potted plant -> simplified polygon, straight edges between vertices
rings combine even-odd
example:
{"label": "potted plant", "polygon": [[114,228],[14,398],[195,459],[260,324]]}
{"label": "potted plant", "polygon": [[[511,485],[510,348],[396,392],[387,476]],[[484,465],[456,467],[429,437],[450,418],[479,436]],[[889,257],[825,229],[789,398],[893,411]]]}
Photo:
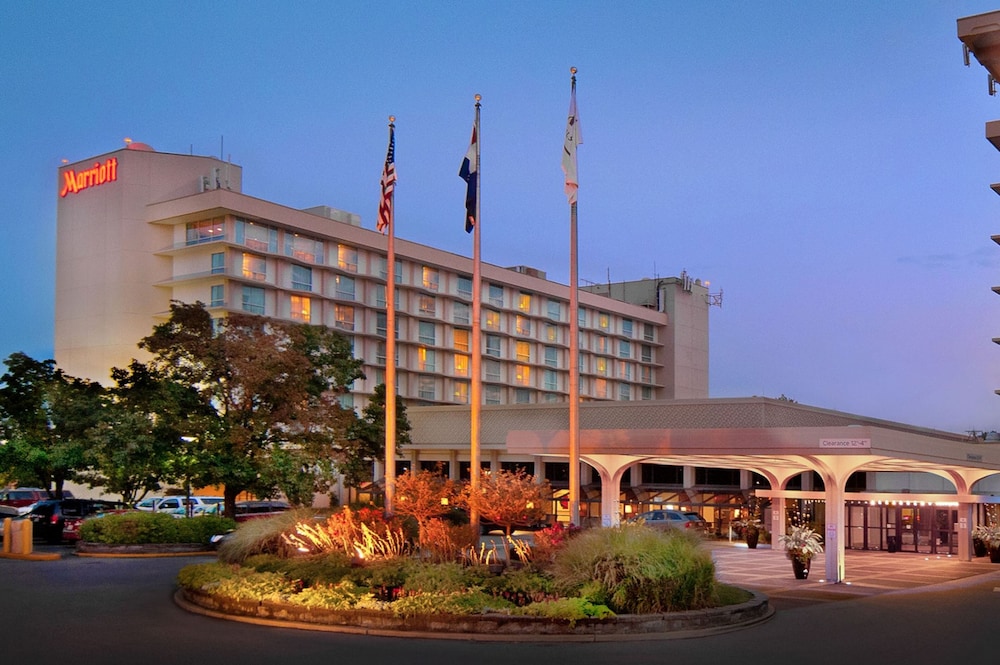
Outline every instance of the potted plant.
{"label": "potted plant", "polygon": [[988,549],[983,537],[983,531],[987,528],[983,525],[977,525],[974,529],[972,535],[972,540],[974,555],[977,557],[984,557],[988,554]]}
{"label": "potted plant", "polygon": [[760,533],[763,529],[763,523],[761,519],[753,516],[749,516],[745,518],[737,520],[734,523],[741,531],[748,548],[753,549],[757,547],[760,537]]}
{"label": "potted plant", "polygon": [[779,542],[784,546],[787,556],[792,562],[793,569],[796,579],[804,579],[808,577],[811,559],[817,554],[824,553],[820,534],[807,526],[792,526],[787,534],[779,536]]}
{"label": "potted plant", "polygon": [[987,549],[992,563],[1000,563],[1000,524],[993,524],[988,526],[981,526],[977,528],[980,538]]}

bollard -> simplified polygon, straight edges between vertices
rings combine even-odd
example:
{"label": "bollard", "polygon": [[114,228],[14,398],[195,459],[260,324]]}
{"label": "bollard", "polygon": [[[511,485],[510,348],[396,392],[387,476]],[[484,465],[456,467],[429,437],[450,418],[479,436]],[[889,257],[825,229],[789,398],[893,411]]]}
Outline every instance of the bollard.
{"label": "bollard", "polygon": [[12,536],[12,519],[8,517],[3,520],[3,553],[8,555],[11,551],[12,543],[11,544]]}

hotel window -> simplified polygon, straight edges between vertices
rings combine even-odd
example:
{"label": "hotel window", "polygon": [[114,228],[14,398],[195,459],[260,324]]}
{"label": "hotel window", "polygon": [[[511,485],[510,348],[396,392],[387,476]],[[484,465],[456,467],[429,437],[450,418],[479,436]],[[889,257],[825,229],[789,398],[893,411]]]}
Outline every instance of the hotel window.
{"label": "hotel window", "polygon": [[652,347],[648,345],[641,345],[641,360],[644,362],[652,362]]}
{"label": "hotel window", "polygon": [[436,311],[436,300],[435,296],[421,294],[419,297],[419,310],[421,314],[431,315],[435,315]]}
{"label": "hotel window", "polygon": [[500,362],[495,360],[486,360],[484,363],[484,367],[485,379],[488,381],[502,381],[502,366]]}
{"label": "hotel window", "polygon": [[375,260],[377,267],[377,274],[381,279],[386,280],[388,275],[387,268],[387,257],[379,257]]}
{"label": "hotel window", "polygon": [[374,284],[374,290],[375,306],[384,308],[386,305],[386,289],[385,285],[379,284]]}
{"label": "hotel window", "polygon": [[461,354],[454,354],[454,374],[457,376],[468,376],[469,366],[469,357]]}
{"label": "hotel window", "polygon": [[265,312],[265,293],[264,288],[248,286],[242,286],[242,309],[250,313],[263,315]]}
{"label": "hotel window", "polygon": [[[347,272],[357,272],[358,268],[358,251],[354,247],[342,244],[337,244],[338,256],[337,267]],[[384,278],[384,270],[383,275]]]}
{"label": "hotel window", "polygon": [[312,291],[312,272],[311,268],[292,264],[291,281],[292,288],[296,289]]}
{"label": "hotel window", "polygon": [[463,329],[453,329],[453,345],[456,350],[468,353],[470,350],[470,331]]}
{"label": "hotel window", "polygon": [[632,363],[620,362],[619,366],[618,377],[631,382],[633,373]]}
{"label": "hotel window", "polygon": [[652,368],[645,366],[640,366],[640,372],[641,382],[648,384],[652,383]]}
{"label": "hotel window", "polygon": [[545,370],[543,374],[543,388],[546,390],[559,390],[558,379],[558,373],[553,370]]}
{"label": "hotel window", "polygon": [[531,313],[531,303],[532,297],[530,293],[520,292],[518,296],[518,300],[517,307],[519,311],[526,313]]}
{"label": "hotel window", "polygon": [[633,335],[633,321],[630,319],[622,319],[622,335],[627,338],[631,339]]}
{"label": "hotel window", "polygon": [[524,365],[516,364],[514,373],[515,383],[526,386],[531,386],[531,367]]}
{"label": "hotel window", "polygon": [[626,383],[621,383],[619,386],[619,399],[623,401],[629,401],[631,398],[631,386]]}
{"label": "hotel window", "polygon": [[488,304],[503,308],[503,287],[495,284],[490,284],[488,288]]}
{"label": "hotel window", "polygon": [[220,218],[190,223],[186,224],[186,245],[193,245],[222,240],[224,239],[224,220]]}
{"label": "hotel window", "polygon": [[242,273],[245,278],[257,281],[265,281],[267,277],[266,272],[266,261],[263,256],[247,253],[243,253],[242,258]]}
{"label": "hotel window", "polygon": [[356,286],[354,278],[342,275],[335,275],[335,296],[340,299],[353,301],[356,297]]}
{"label": "hotel window", "polygon": [[603,335],[594,335],[594,345],[595,352],[605,354],[609,353],[609,349],[608,338]]}
{"label": "hotel window", "polygon": [[516,317],[516,330],[517,334],[527,336],[531,334],[531,320],[528,316],[518,315]]}
{"label": "hotel window", "polygon": [[323,264],[323,247],[321,242],[311,238],[285,232],[284,236],[285,240],[285,255],[307,263]]}
{"label": "hotel window", "polygon": [[225,305],[224,294],[224,285],[212,285],[211,290],[210,307],[221,307]]}
{"label": "hotel window", "polygon": [[435,345],[436,343],[435,324],[431,322],[423,322],[419,322],[418,331],[418,341],[423,344]]}
{"label": "hotel window", "polygon": [[500,386],[494,385],[485,385],[484,390],[485,404],[490,405],[497,405],[501,403],[501,390]]}
{"label": "hotel window", "polygon": [[457,281],[457,287],[458,295],[467,298],[471,298],[473,290],[473,283],[471,278],[463,276],[458,276]]}
{"label": "hotel window", "polygon": [[577,315],[578,317],[578,327],[582,328],[586,327],[587,316],[587,312],[585,308],[579,306]]}
{"label": "hotel window", "polygon": [[594,386],[594,397],[600,398],[604,399],[607,398],[607,379],[596,379]]}
{"label": "hotel window", "polygon": [[608,376],[609,373],[608,368],[608,360],[602,357],[594,358],[595,362],[595,373],[601,376]]}
{"label": "hotel window", "polygon": [[643,336],[644,340],[649,341],[655,341],[654,334],[654,328],[652,324],[648,323],[643,323]]}
{"label": "hotel window", "polygon": [[396,260],[394,266],[394,284],[403,284],[403,265],[401,260]]}
{"label": "hotel window", "polygon": [[559,330],[558,326],[551,324],[547,323],[545,326],[545,337],[546,341],[553,342],[559,342]]}
{"label": "hotel window", "polygon": [[467,404],[469,401],[469,383],[464,381],[455,381],[453,385],[453,401],[462,404]]}
{"label": "hotel window", "polygon": [[419,371],[428,372],[436,372],[436,356],[435,351],[424,347],[418,347],[418,367]]}
{"label": "hotel window", "polygon": [[376,335],[383,337],[386,337],[387,331],[387,314],[384,312],[376,312]]}
{"label": "hotel window", "polygon": [[558,300],[548,299],[547,302],[547,316],[551,319],[557,321],[561,320],[561,304]]}
{"label": "hotel window", "polygon": [[355,327],[355,308],[351,306],[336,304],[334,310],[335,323],[334,327],[341,330],[353,331]]}
{"label": "hotel window", "polygon": [[527,404],[531,403],[531,391],[527,389],[520,388],[515,390],[515,403],[520,404]]}
{"label": "hotel window", "polygon": [[526,363],[530,362],[530,343],[522,341],[517,341],[515,344],[515,356],[517,361]]}
{"label": "hotel window", "polygon": [[470,304],[461,302],[455,301],[452,303],[453,313],[453,322],[457,324],[467,325],[471,325],[471,313]]}
{"label": "hotel window", "polygon": [[225,273],[225,253],[221,252],[211,254],[211,274],[221,274]]}
{"label": "hotel window", "polygon": [[631,358],[631,342],[624,340],[619,340],[619,344],[618,355],[621,358]]}
{"label": "hotel window", "polygon": [[429,290],[438,291],[439,289],[439,274],[437,270],[431,267],[423,266],[422,269],[422,283],[424,288]]}
{"label": "hotel window", "polygon": [[555,347],[546,346],[544,350],[544,365],[551,367],[558,367],[559,349]]}
{"label": "hotel window", "polygon": [[277,230],[268,226],[251,222],[241,219],[237,219],[236,224],[236,242],[258,251],[265,251],[273,253],[277,253],[278,246],[277,235]]}
{"label": "hotel window", "polygon": [[544,393],[542,398],[543,402],[548,403],[552,403],[559,402],[560,400],[559,396],[554,393]]}
{"label": "hotel window", "polygon": [[386,342],[378,342],[376,346],[376,364],[385,365],[386,361]]}
{"label": "hotel window", "polygon": [[311,322],[311,301],[309,297],[292,295],[291,300],[290,315],[292,319],[306,323]]}
{"label": "hotel window", "polygon": [[434,377],[426,376],[420,376],[418,382],[418,395],[420,399],[431,400],[435,399],[436,396],[435,383]]}
{"label": "hotel window", "polygon": [[610,329],[610,324],[611,318],[609,314],[602,312],[598,313],[598,327],[602,330],[606,331]]}
{"label": "hotel window", "polygon": [[500,330],[500,313],[492,310],[485,310],[484,314],[485,322],[484,327],[488,330]]}
{"label": "hotel window", "polygon": [[642,387],[641,392],[641,400],[653,400],[653,393],[652,388],[648,387]]}
{"label": "hotel window", "polygon": [[486,335],[485,342],[485,355],[499,358],[501,355],[501,337],[494,335]]}

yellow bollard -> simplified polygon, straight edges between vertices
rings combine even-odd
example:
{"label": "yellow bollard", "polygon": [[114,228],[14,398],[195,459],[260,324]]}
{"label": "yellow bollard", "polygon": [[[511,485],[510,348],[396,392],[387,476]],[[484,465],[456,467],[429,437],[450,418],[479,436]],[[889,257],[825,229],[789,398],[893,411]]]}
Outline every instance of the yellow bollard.
{"label": "yellow bollard", "polygon": [[12,519],[8,517],[3,520],[3,553],[8,554],[11,552],[12,542],[11,544],[12,534]]}
{"label": "yellow bollard", "polygon": [[31,555],[33,550],[33,522],[29,519],[19,520],[21,525],[21,549],[19,553],[20,554],[27,556]]}

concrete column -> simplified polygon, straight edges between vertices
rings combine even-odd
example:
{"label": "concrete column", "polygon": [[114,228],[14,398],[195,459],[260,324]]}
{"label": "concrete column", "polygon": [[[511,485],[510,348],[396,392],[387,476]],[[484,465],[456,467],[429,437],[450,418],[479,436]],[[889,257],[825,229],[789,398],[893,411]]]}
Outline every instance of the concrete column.
{"label": "concrete column", "polygon": [[969,503],[960,503],[957,510],[957,517],[958,559],[961,561],[972,561],[972,547],[971,543],[972,539],[973,519],[973,504]]}
{"label": "concrete column", "polygon": [[458,457],[458,451],[454,449],[449,451],[449,472],[448,474],[449,480],[456,482],[460,480],[460,473]]}
{"label": "concrete column", "polygon": [[826,518],[824,545],[826,567],[825,578],[827,582],[843,582],[845,574],[845,513],[844,490],[841,482],[838,478],[824,477],[825,486]]}
{"label": "concrete column", "polygon": [[784,497],[772,498],[771,505],[771,521],[770,528],[772,548],[777,549],[779,546],[778,541],[778,537],[786,533],[787,526],[786,522],[787,518]]}
{"label": "concrete column", "polygon": [[752,472],[745,469],[740,469],[740,490],[747,490],[752,489]]}
{"label": "concrete column", "polygon": [[694,487],[696,483],[695,471],[696,467],[687,465],[683,467],[683,489],[690,489]]}

